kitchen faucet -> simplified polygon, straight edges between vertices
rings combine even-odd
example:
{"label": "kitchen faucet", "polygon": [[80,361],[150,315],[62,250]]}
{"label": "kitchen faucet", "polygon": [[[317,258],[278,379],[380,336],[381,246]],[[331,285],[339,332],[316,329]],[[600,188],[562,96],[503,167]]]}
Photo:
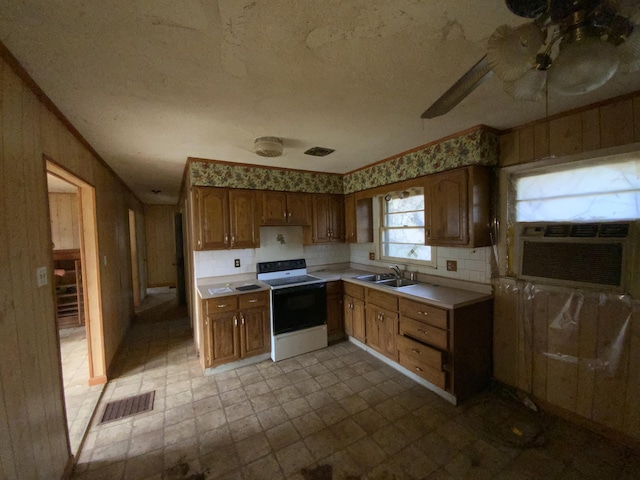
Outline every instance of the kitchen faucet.
{"label": "kitchen faucet", "polygon": [[398,265],[392,265],[388,267],[388,268],[393,270],[395,274],[397,279],[403,278],[402,277],[401,271]]}

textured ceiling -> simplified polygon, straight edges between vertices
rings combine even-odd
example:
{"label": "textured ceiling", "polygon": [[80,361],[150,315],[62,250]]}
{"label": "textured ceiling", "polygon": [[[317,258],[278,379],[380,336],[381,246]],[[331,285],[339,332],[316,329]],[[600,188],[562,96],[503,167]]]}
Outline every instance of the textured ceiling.
{"label": "textured ceiling", "polygon": [[[175,203],[187,156],[326,172],[344,173],[481,123],[497,128],[512,127],[545,116],[545,102],[530,103],[510,100],[495,77],[486,82],[446,116],[422,121],[419,115],[484,54],[488,37],[501,24],[517,25],[525,20],[511,14],[502,1],[338,0],[106,0],[102,1],[0,0],[0,39],[77,129],[145,203]],[[640,74],[620,75],[602,89],[582,97],[548,98],[549,114],[632,91],[640,84]],[[275,135],[284,139],[284,156],[264,159],[252,152],[254,137]],[[332,147],[336,152],[322,159],[303,155],[303,151],[312,146]]]}

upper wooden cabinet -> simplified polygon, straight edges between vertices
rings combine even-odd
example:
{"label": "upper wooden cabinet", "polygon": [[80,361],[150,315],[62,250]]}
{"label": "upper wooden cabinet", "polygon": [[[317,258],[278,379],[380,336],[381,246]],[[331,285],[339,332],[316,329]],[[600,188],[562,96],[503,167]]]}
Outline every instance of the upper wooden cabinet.
{"label": "upper wooden cabinet", "polygon": [[261,225],[310,225],[311,221],[310,194],[301,193],[268,192],[262,192],[262,212]]}
{"label": "upper wooden cabinet", "polygon": [[355,193],[344,196],[345,220],[345,238],[347,243],[368,243],[373,242],[373,233],[372,198],[368,198],[356,199]]}
{"label": "upper wooden cabinet", "polygon": [[490,171],[487,167],[477,166],[471,166],[435,174],[425,177],[425,219],[427,230],[427,244],[435,246],[449,246],[480,247],[490,245],[489,225],[490,221]]}
{"label": "upper wooden cabinet", "polygon": [[311,240],[305,235],[305,243],[319,243],[340,242],[344,242],[344,227],[343,196],[334,194],[313,194],[312,213]]}
{"label": "upper wooden cabinet", "polygon": [[244,248],[255,248],[259,246],[259,231],[256,192],[252,190],[232,189],[208,187],[193,187],[194,224],[194,246],[196,250],[206,250]]}

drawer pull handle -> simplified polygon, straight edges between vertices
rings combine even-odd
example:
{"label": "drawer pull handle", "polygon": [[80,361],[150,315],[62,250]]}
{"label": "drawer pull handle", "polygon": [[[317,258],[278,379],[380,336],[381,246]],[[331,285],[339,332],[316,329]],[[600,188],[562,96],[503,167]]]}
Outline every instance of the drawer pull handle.
{"label": "drawer pull handle", "polygon": [[421,315],[427,316],[428,314],[428,312],[422,311],[418,311],[417,313]]}
{"label": "drawer pull handle", "polygon": [[422,372],[423,370],[423,369],[417,366],[416,365],[415,370]]}
{"label": "drawer pull handle", "polygon": [[249,303],[254,303],[258,301],[258,299],[253,299],[249,300]]}
{"label": "drawer pull handle", "polygon": [[219,304],[218,303],[217,308],[222,308],[227,307],[227,304]]}
{"label": "drawer pull handle", "polygon": [[423,334],[427,335],[430,333],[427,331],[422,329],[418,329],[418,332]]}
{"label": "drawer pull handle", "polygon": [[411,351],[417,354],[420,354],[421,353],[420,350],[416,349],[411,349]]}

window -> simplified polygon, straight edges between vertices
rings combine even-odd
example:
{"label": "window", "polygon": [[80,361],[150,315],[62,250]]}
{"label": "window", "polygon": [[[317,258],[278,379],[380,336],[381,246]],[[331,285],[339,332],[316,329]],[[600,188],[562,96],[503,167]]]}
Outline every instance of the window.
{"label": "window", "polygon": [[408,263],[414,263],[432,265],[434,261],[432,248],[425,245],[425,228],[424,195],[422,187],[411,190],[387,195],[381,199],[381,222],[380,226],[381,238],[381,255],[384,260]]}
{"label": "window", "polygon": [[588,221],[611,220],[628,220],[640,218],[640,158],[630,158],[592,166],[578,165],[556,167],[555,171],[522,176],[515,179],[516,197],[516,220],[522,222],[545,221]]}

